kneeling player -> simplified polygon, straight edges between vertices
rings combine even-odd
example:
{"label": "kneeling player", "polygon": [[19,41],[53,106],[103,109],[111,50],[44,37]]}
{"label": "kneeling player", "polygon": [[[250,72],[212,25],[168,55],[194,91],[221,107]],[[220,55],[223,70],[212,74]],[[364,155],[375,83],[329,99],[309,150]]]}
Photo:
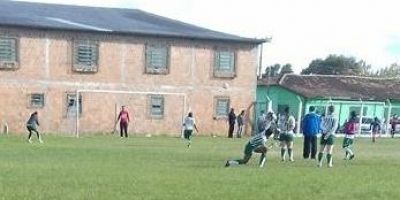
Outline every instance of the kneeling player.
{"label": "kneeling player", "polygon": [[272,134],[272,131],[268,130],[260,133],[250,138],[245,147],[243,159],[233,160],[228,160],[225,165],[225,167],[228,167],[232,165],[238,165],[247,164],[251,157],[254,151],[256,153],[261,153],[259,164],[260,167],[263,167],[265,163],[266,159],[266,154],[269,148],[266,146],[267,138],[268,137]]}

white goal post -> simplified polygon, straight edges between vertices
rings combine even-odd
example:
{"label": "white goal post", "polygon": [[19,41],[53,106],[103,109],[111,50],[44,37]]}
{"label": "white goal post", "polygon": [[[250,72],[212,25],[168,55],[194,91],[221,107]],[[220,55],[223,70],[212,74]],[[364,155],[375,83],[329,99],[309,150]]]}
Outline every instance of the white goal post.
{"label": "white goal post", "polygon": [[76,127],[75,134],[78,139],[80,135],[80,122],[79,120],[80,116],[80,111],[79,96],[83,93],[100,93],[119,94],[127,94],[156,95],[172,95],[179,96],[183,98],[182,105],[182,117],[181,121],[182,123],[187,112],[187,95],[184,93],[165,92],[151,91],[133,91],[113,90],[90,90],[85,89],[81,90],[76,90],[76,101],[75,99],[76,107]]}

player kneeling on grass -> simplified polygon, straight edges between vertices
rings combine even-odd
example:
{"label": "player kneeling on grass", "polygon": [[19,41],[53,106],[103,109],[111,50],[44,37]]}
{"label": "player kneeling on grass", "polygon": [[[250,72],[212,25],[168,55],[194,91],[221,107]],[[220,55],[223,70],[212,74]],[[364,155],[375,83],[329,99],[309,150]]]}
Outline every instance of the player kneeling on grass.
{"label": "player kneeling on grass", "polygon": [[334,113],[334,105],[333,107],[332,105],[328,107],[328,115],[326,115],[321,126],[322,132],[322,134],[320,142],[320,150],[318,156],[318,167],[322,167],[322,163],[324,155],[325,151],[328,165],[328,167],[332,167],[333,166],[332,157],[333,147],[334,145],[335,133],[337,129],[338,125],[338,121]]}
{"label": "player kneeling on grass", "polygon": [[356,131],[358,130],[356,129],[357,123],[357,115],[355,111],[352,111],[350,115],[350,119],[348,121],[345,125],[345,135],[342,146],[345,151],[345,158],[343,159],[348,160],[348,159],[352,160],[354,158],[354,154],[352,150],[352,146],[354,141]]}
{"label": "player kneeling on grass", "polygon": [[183,127],[184,125],[184,137],[188,142],[187,146],[190,147],[191,145],[191,141],[193,130],[194,128],[198,134],[198,131],[193,114],[192,112],[189,112],[187,117],[184,120]]}
{"label": "player kneeling on grass", "polygon": [[29,130],[28,142],[31,143],[33,142],[31,140],[32,132],[35,132],[37,136],[40,143],[44,143],[43,142],[39,133],[37,129],[37,126],[39,126],[38,117],[38,113],[36,110],[35,112],[31,114],[29,120],[28,120],[26,125],[28,132]]}
{"label": "player kneeling on grass", "polygon": [[259,164],[260,167],[263,167],[265,163],[266,159],[266,154],[269,148],[269,147],[266,146],[267,138],[274,132],[270,130],[266,130],[250,138],[245,147],[243,159],[233,160],[228,160],[225,165],[225,167],[227,167],[235,165],[240,165],[247,164],[251,157],[253,153],[253,152],[261,154]]}

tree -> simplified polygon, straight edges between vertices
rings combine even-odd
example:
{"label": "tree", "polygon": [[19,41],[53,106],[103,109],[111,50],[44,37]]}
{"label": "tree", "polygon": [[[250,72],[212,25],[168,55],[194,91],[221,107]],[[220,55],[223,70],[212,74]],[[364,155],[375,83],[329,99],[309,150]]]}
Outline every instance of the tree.
{"label": "tree", "polygon": [[286,63],[288,64],[283,65],[281,69],[280,74],[281,76],[287,73],[293,73],[292,66],[290,63]]}
{"label": "tree", "polygon": [[279,73],[281,66],[280,64],[275,64],[270,66],[268,66],[265,70],[265,74],[264,72],[263,77],[275,77],[279,75]]}
{"label": "tree", "polygon": [[396,63],[394,63],[389,66],[384,68],[377,71],[376,75],[379,77],[388,77],[386,78],[400,77],[400,65]]}
{"label": "tree", "polygon": [[330,55],[323,60],[321,59],[316,59],[311,62],[308,68],[302,70],[301,74],[311,74],[334,75],[355,75],[366,76],[370,74],[370,69],[372,68],[368,65],[362,60],[358,61],[353,57],[346,57],[342,55],[338,56],[339,55]]}

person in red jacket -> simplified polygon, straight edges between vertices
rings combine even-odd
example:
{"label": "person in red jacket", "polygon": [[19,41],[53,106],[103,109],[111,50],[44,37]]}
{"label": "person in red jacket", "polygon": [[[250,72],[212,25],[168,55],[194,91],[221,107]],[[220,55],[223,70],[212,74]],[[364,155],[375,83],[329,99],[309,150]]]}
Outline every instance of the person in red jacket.
{"label": "person in red jacket", "polygon": [[118,119],[120,122],[120,136],[121,138],[125,136],[126,137],[128,137],[128,125],[130,121],[129,114],[125,106],[122,106],[119,114]]}

